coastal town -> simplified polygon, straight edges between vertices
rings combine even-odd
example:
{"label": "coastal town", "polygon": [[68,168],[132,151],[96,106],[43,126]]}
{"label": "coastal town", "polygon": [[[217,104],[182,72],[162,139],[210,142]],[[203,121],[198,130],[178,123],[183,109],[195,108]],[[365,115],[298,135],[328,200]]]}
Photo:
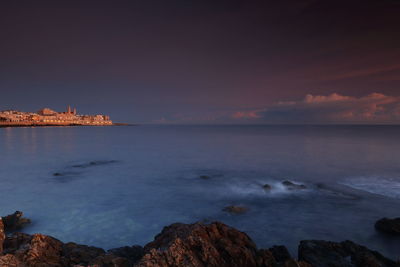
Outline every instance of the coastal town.
{"label": "coastal town", "polygon": [[103,115],[82,115],[78,114],[76,108],[72,109],[69,105],[65,112],[57,112],[53,110],[48,108],[44,108],[36,112],[23,112],[14,110],[10,110],[0,111],[0,127],[31,126],[106,126],[113,125],[113,122],[111,121],[109,116]]}

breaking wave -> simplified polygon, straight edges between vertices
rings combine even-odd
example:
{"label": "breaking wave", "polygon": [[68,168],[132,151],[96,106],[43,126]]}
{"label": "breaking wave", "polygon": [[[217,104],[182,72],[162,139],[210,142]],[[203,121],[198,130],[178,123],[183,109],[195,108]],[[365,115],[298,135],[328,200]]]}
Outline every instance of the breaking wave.
{"label": "breaking wave", "polygon": [[[227,185],[226,188],[228,190],[232,193],[236,195],[240,195],[244,196],[248,195],[259,196],[266,196],[275,197],[279,196],[297,194],[311,191],[309,188],[295,190],[291,190],[282,184],[282,181],[267,181],[265,182],[255,182],[246,184],[244,183],[238,183]],[[266,185],[268,185],[268,188],[265,188]],[[302,184],[297,182],[296,182],[296,184]]]}
{"label": "breaking wave", "polygon": [[400,198],[400,178],[375,177],[358,177],[356,178],[352,178],[345,181],[340,184],[342,184],[350,187],[356,189],[371,193],[380,195],[393,198]]}

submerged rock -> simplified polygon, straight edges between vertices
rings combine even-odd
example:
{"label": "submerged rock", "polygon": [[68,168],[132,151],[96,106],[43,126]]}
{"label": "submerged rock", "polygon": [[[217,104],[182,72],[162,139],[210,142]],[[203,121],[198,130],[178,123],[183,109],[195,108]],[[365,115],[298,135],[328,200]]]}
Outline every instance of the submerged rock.
{"label": "submerged rock", "polygon": [[86,168],[96,166],[98,166],[110,164],[118,162],[119,161],[113,160],[100,160],[98,161],[93,161],[86,163],[73,165],[72,167],[75,168]]}
{"label": "submerged rock", "polygon": [[207,180],[211,178],[210,176],[206,175],[202,175],[201,174],[200,179]]}
{"label": "submerged rock", "polygon": [[399,267],[400,263],[397,263],[384,257],[379,253],[357,244],[350,241],[346,241],[339,243],[326,241],[312,240],[305,240],[300,242],[298,254],[299,254],[299,260],[309,263],[313,266],[322,267],[395,267]]}
{"label": "submerged rock", "polygon": [[228,206],[224,208],[223,207],[223,211],[233,214],[241,214],[246,213],[249,209],[246,207],[242,206],[238,206],[232,205],[233,206]]}
{"label": "submerged rock", "polygon": [[17,211],[13,214],[3,217],[2,218],[3,223],[5,232],[10,232],[22,229],[25,225],[29,224],[32,222],[28,219],[23,217],[22,218],[23,214],[21,211]]}
{"label": "submerged rock", "polygon": [[297,184],[287,180],[286,180],[282,182],[282,186],[283,185],[289,190],[297,190],[306,189],[307,187],[303,184]]}
{"label": "submerged rock", "polygon": [[261,187],[266,191],[268,191],[268,192],[272,190],[272,186],[268,184],[266,184]]}
{"label": "submerged rock", "polygon": [[380,231],[388,234],[395,235],[400,235],[400,216],[399,218],[389,219],[390,218],[385,218],[378,220],[375,224],[375,228]]}

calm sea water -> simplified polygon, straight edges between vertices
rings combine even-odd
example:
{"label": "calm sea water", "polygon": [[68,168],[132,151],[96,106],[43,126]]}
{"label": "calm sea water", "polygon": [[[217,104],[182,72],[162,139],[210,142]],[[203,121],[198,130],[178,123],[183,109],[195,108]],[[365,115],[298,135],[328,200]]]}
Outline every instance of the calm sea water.
{"label": "calm sea water", "polygon": [[[130,127],[5,128],[0,129],[0,191],[1,199],[0,214],[5,215],[21,209],[34,223],[25,230],[30,233],[38,232],[51,235],[63,241],[72,241],[106,248],[147,243],[165,226],[174,222],[221,221],[246,232],[261,248],[284,243],[296,257],[298,242],[303,239],[320,239],[338,241],[349,239],[379,251],[385,255],[396,259],[400,257],[400,239],[386,237],[374,231],[374,223],[380,217],[400,217],[400,127],[392,126],[136,126]],[[250,209],[245,215],[231,215],[221,210],[227,205],[244,205]],[[290,191],[280,185],[284,179],[306,184],[308,190]],[[273,186],[272,192],[266,192],[261,186],[267,183]],[[201,179],[205,174],[211,179]]]}

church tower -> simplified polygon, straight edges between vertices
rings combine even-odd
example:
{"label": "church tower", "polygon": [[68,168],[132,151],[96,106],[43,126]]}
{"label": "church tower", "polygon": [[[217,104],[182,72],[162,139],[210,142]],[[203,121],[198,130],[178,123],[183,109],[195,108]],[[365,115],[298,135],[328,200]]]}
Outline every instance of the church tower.
{"label": "church tower", "polygon": [[68,114],[71,114],[71,108],[72,107],[68,106],[67,111]]}

